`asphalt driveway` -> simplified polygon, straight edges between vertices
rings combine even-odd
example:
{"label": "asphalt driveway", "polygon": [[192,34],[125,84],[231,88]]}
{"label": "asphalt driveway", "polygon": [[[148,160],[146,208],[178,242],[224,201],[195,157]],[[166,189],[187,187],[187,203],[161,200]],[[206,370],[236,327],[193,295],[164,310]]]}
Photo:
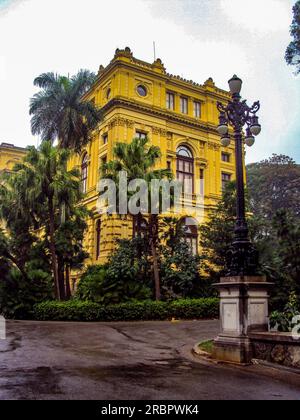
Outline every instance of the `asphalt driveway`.
{"label": "asphalt driveway", "polygon": [[291,384],[261,374],[258,368],[245,369],[201,363],[191,355],[191,349],[195,343],[216,336],[218,329],[218,321],[164,322],[99,323],[61,323],[9,321],[7,327],[7,340],[0,340],[0,399],[88,399],[92,400],[171,399],[300,399],[300,382]]}

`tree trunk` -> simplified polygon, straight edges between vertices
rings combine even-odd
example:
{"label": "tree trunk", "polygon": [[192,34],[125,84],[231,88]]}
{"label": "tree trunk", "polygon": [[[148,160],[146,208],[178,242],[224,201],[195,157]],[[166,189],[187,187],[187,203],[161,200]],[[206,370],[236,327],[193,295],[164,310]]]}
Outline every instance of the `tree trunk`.
{"label": "tree trunk", "polygon": [[13,257],[10,253],[6,253],[6,258],[10,260],[17,268],[23,276],[26,281],[29,281],[27,274],[22,266],[18,263],[17,259]]}
{"label": "tree trunk", "polygon": [[65,276],[66,288],[66,298],[68,301],[71,297],[70,279],[70,268],[68,264],[66,264]]}
{"label": "tree trunk", "polygon": [[50,239],[49,244],[51,256],[52,264],[52,269],[54,278],[55,292],[55,297],[59,300],[61,300],[60,289],[58,274],[57,258],[56,254],[55,237],[55,229],[54,214],[53,203],[53,199],[52,197],[48,199],[49,222],[49,233]]}
{"label": "tree trunk", "polygon": [[158,263],[158,259],[156,250],[158,234],[158,216],[156,215],[151,215],[150,218],[150,245],[153,263],[154,287],[155,285],[155,298],[158,302],[161,298],[160,281],[160,276]]}
{"label": "tree trunk", "polygon": [[64,258],[57,257],[58,273],[58,278],[60,293],[60,298],[61,300],[65,300],[66,296],[65,285],[65,265],[63,259]]}

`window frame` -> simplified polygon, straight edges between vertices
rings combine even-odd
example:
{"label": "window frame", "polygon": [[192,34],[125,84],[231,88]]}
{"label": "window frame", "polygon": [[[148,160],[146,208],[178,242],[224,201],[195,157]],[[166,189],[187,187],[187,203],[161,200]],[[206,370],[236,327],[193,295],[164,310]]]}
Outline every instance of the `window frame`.
{"label": "window frame", "polygon": [[96,222],[95,226],[96,228],[96,254],[95,252],[96,261],[98,261],[100,256],[101,250],[101,239],[102,223],[101,219],[97,219]]}
{"label": "window frame", "polygon": [[184,96],[181,96],[180,99],[180,109],[181,113],[187,115],[188,113],[188,98]]}
{"label": "window frame", "polygon": [[[231,154],[226,152],[221,152],[221,161],[225,163],[231,163]],[[226,159],[223,158],[226,157]],[[229,160],[226,160],[227,159]]]}
{"label": "window frame", "polygon": [[135,138],[142,139],[146,139],[148,137],[148,133],[142,130],[136,130],[135,133]]}
{"label": "window frame", "polygon": [[194,100],[194,116],[195,118],[199,118],[200,120],[201,116],[201,102],[196,100]]}
{"label": "window frame", "polygon": [[82,193],[84,193],[84,195],[87,191],[88,181],[88,162],[89,164],[88,157],[88,153],[86,152],[83,156],[81,162],[81,185]]}
{"label": "window frame", "polygon": [[[171,92],[167,92],[166,95],[166,107],[169,111],[170,110],[174,111],[175,109],[175,94]],[[171,99],[172,97],[172,101]]]}
{"label": "window frame", "polygon": [[[139,83],[136,88],[137,94],[142,98],[146,98],[148,95],[148,88],[144,85],[140,83]],[[143,94],[141,94],[139,90],[140,88],[144,90]]]}
{"label": "window frame", "polygon": [[102,141],[103,145],[109,144],[108,143],[108,133],[104,133],[102,136]]}
{"label": "window frame", "polygon": [[[226,187],[226,186],[230,181],[231,183],[232,175],[232,174],[226,172],[222,172],[221,174],[222,190],[223,191],[225,191]],[[226,180],[225,177],[228,177]]]}
{"label": "window frame", "polygon": [[[188,219],[193,219],[188,217],[183,217],[179,222],[183,231],[183,239],[185,243],[187,243],[190,249],[191,255],[195,256],[199,254],[199,234],[198,229],[196,224],[189,224],[187,223]],[[188,229],[191,231],[187,232],[187,230]]]}
{"label": "window frame", "polygon": [[[193,154],[191,150],[188,146],[184,145],[180,145],[177,149],[176,156],[176,179],[182,182],[183,188],[183,192],[186,194],[194,194],[194,174],[195,176],[194,167],[194,159]],[[185,179],[192,179],[192,191],[185,192]],[[188,152],[189,156],[180,155],[180,149],[184,149]],[[191,172],[186,170],[186,165],[189,165],[189,168],[191,168]],[[180,163],[182,163],[183,170],[179,168],[181,167]]]}

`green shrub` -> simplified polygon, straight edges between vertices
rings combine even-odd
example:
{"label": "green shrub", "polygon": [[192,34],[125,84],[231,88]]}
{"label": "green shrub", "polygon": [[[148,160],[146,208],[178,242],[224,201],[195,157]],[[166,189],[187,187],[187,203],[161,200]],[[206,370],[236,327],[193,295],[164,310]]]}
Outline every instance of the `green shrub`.
{"label": "green shrub", "polygon": [[274,311],[270,316],[270,327],[276,329],[281,332],[291,332],[294,327],[299,323],[297,318],[300,314],[299,302],[297,296],[294,291],[290,296],[287,304],[285,307],[283,312],[278,311]]}
{"label": "green shrub", "polygon": [[130,240],[122,240],[118,241],[118,246],[116,250],[110,257],[108,264],[104,266],[95,265],[88,267],[86,271],[82,276],[78,284],[76,296],[79,300],[89,301],[105,305],[125,303],[134,300],[144,300],[151,299],[153,293],[149,285],[149,281],[144,280],[149,278],[147,271],[147,265],[144,258],[137,259],[137,239]]}
{"label": "green shrub", "polygon": [[30,270],[28,273],[29,281],[24,279],[20,272],[14,268],[10,268],[5,277],[0,279],[0,315],[3,315],[7,318],[14,319],[27,319],[32,317],[33,306],[37,303],[42,302],[53,297],[51,276],[47,273],[38,269]]}
{"label": "green shrub", "polygon": [[36,320],[59,321],[119,321],[164,320],[175,318],[180,319],[206,319],[217,318],[219,314],[219,300],[216,298],[205,298],[201,299],[191,299],[168,302],[160,302],[150,301],[134,302],[105,306],[100,305],[92,302],[84,302],[76,300],[65,302],[61,302],[51,301],[38,304],[34,306],[34,317]]}
{"label": "green shrub", "polygon": [[103,299],[103,283],[105,279],[107,270],[106,266],[95,265],[93,266],[89,266],[83,275],[82,275],[77,287],[76,293],[76,297],[80,300],[85,301],[89,301],[97,303],[102,303]]}

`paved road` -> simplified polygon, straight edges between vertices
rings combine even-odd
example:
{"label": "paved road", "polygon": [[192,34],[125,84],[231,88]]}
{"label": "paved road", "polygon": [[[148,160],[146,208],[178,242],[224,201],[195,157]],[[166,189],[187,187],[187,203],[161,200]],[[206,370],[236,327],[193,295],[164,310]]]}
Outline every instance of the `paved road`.
{"label": "paved road", "polygon": [[0,399],[90,399],[94,400],[111,399],[280,399],[300,399],[300,385],[290,385],[260,374],[255,367],[245,370],[229,367],[202,364],[192,356],[190,350],[196,342],[214,337],[218,330],[218,323],[214,321],[202,321],[171,323],[167,322],[113,323],[91,323],[87,324],[71,323],[50,323],[9,321],[7,340],[0,340]]}

